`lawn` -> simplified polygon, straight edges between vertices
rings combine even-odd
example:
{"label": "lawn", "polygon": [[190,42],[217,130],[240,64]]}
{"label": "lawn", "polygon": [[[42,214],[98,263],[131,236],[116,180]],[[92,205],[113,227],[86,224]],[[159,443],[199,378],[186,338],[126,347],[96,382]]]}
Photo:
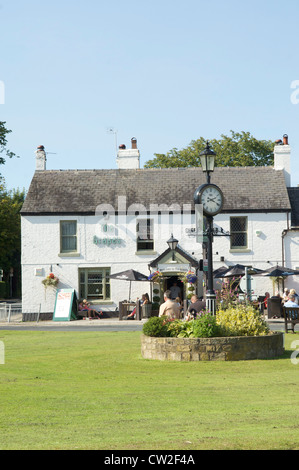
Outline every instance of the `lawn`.
{"label": "lawn", "polygon": [[31,449],[177,450],[220,449],[299,449],[299,402],[298,398],[299,380],[299,365],[293,365],[290,359],[292,341],[299,339],[298,334],[287,334],[285,340],[286,353],[281,359],[234,362],[207,362],[185,363],[150,361],[142,359],[140,349],[140,332],[44,332],[0,331],[0,340],[5,344],[5,364],[0,366],[0,450]]}

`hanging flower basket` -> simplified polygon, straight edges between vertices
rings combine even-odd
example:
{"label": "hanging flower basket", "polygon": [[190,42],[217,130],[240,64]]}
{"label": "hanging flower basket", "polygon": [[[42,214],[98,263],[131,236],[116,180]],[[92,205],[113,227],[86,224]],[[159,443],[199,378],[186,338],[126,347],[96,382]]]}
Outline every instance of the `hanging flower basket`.
{"label": "hanging flower basket", "polygon": [[197,277],[192,271],[188,271],[185,275],[181,277],[182,282],[192,284],[196,283],[197,279]]}
{"label": "hanging flower basket", "polygon": [[59,279],[52,273],[50,273],[46,278],[42,280],[42,284],[43,284],[45,288],[50,287],[56,287],[59,281]]}
{"label": "hanging flower basket", "polygon": [[148,280],[155,282],[157,282],[162,276],[162,274],[158,271],[156,271],[152,273],[148,276]]}

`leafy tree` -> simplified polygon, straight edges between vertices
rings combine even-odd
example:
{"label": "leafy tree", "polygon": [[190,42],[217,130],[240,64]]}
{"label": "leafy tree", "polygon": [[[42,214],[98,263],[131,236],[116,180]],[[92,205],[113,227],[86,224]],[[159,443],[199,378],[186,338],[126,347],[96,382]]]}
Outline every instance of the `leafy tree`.
{"label": "leafy tree", "polygon": [[14,282],[20,281],[21,253],[21,225],[20,210],[23,204],[25,197],[25,190],[20,191],[19,189],[10,191],[7,191],[3,182],[0,182],[0,268],[2,268],[4,272],[4,280],[8,281],[9,277],[10,268],[14,268]]}
{"label": "leafy tree", "polygon": [[[254,137],[248,132],[243,131],[239,133],[231,130],[231,136],[221,135],[221,139],[211,139],[209,142],[212,149],[216,154],[215,166],[268,166],[273,165],[274,158],[273,154],[274,146],[274,142],[267,140],[259,140]],[[146,162],[144,166],[148,168],[187,167],[197,167],[201,166],[199,156],[206,146],[206,139],[200,137],[199,139],[191,141],[189,146],[181,150],[174,148],[165,154],[154,154],[155,158]]]}
{"label": "leafy tree", "polygon": [[[4,122],[0,121],[0,154],[4,153],[4,154],[10,158],[17,156],[14,153],[7,149],[7,135],[13,131],[7,129],[5,126],[6,122]],[[1,156],[0,157],[0,165],[5,163],[5,158]]]}

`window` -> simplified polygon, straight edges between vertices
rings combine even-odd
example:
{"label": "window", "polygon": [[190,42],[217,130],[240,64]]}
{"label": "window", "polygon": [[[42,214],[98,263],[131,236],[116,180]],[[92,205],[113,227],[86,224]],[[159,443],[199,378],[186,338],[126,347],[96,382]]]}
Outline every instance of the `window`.
{"label": "window", "polygon": [[85,298],[91,300],[111,300],[110,279],[110,268],[89,268],[87,269],[80,269],[79,272],[79,292],[80,298]]}
{"label": "window", "polygon": [[141,220],[137,220],[136,230],[137,242],[137,251],[143,251],[152,250],[154,249],[153,230],[153,219],[139,219]]}
{"label": "window", "polygon": [[231,217],[230,220],[230,233],[231,249],[246,249],[248,245],[247,238],[247,217]]}
{"label": "window", "polygon": [[66,253],[77,252],[77,222],[75,221],[61,221],[60,224],[60,235],[61,245],[60,249],[61,253]]}

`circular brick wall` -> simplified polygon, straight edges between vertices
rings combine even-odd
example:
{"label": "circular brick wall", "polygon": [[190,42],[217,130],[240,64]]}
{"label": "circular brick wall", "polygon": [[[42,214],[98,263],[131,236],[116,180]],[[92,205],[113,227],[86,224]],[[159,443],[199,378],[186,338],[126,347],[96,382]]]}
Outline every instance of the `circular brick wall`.
{"label": "circular brick wall", "polygon": [[141,340],[141,351],[143,358],[148,359],[164,360],[183,361],[205,361],[216,360],[231,361],[261,359],[269,359],[281,356],[284,351],[284,346],[283,333],[280,332],[265,336],[222,337],[218,338],[165,338],[153,337],[142,335]]}

